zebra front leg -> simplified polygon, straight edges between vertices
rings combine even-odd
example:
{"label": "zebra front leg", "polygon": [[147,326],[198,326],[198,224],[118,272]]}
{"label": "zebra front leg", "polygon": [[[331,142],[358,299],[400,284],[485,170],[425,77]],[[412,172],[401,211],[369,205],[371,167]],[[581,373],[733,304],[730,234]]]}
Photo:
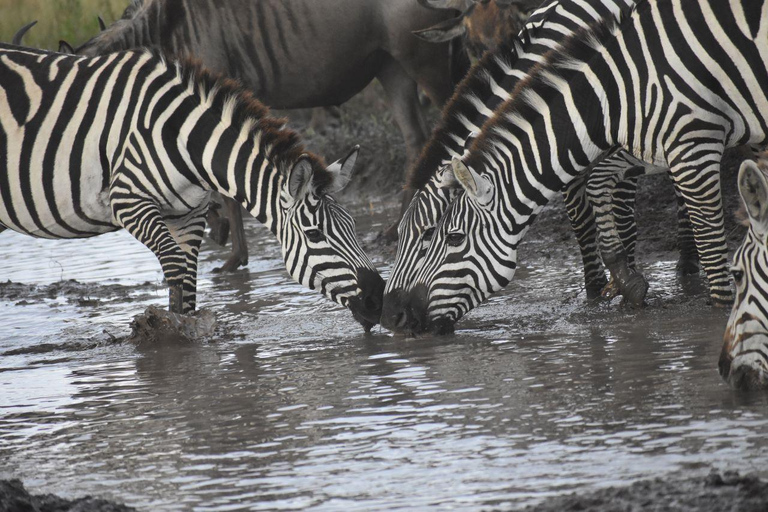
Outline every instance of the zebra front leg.
{"label": "zebra front leg", "polygon": [[[688,211],[700,262],[708,278],[711,302],[716,306],[728,306],[733,300],[733,296],[727,262],[727,248],[724,225],[724,218],[720,178],[720,165],[723,147],[721,142],[719,151],[697,152],[703,143],[687,151],[679,153],[674,159],[670,159],[670,170],[672,177]],[[710,148],[716,144],[706,144]]]}
{"label": "zebra front leg", "polygon": [[[634,226],[634,200],[637,176],[627,176],[625,172],[612,167],[602,168],[597,167],[587,180],[587,193],[595,214],[598,230],[598,237],[601,256],[611,275],[611,280],[603,291],[603,297],[610,298],[620,294],[632,306],[642,306],[648,289],[648,284],[644,277],[634,270],[634,243],[631,230],[624,230],[626,240],[621,237],[622,230],[617,226],[629,224]],[[617,187],[621,179],[623,186]]]}
{"label": "zebra front leg", "polygon": [[187,257],[173,237],[156,204],[150,200],[121,196],[113,191],[110,197],[113,210],[113,214],[118,223],[154,253],[160,262],[164,276],[169,288],[169,311],[174,313],[183,314],[183,290],[184,280],[187,270]]}
{"label": "zebra front leg", "polygon": [[186,264],[182,287],[182,314],[190,314],[196,310],[196,284],[199,252],[205,228],[205,207],[180,219],[169,221],[169,227],[171,234],[178,244],[185,256]]}
{"label": "zebra front leg", "polygon": [[563,192],[563,198],[567,213],[581,253],[583,263],[586,294],[589,300],[599,298],[607,283],[604,268],[598,251],[596,226],[592,208],[586,196],[585,180],[586,174],[570,182]]}

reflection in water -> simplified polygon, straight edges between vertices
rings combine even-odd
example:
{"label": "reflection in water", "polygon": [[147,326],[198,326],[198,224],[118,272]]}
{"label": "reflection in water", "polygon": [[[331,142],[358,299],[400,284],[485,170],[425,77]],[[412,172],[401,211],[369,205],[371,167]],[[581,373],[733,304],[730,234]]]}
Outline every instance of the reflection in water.
{"label": "reflection in water", "polygon": [[[0,302],[0,341],[0,477],[19,476],[36,492],[54,492],[67,496],[98,494],[149,510],[224,510],[241,507],[256,509],[385,510],[451,506],[464,509],[516,506],[584,486],[605,486],[682,469],[706,472],[712,467],[768,473],[768,412],[766,395],[736,395],[719,380],[715,364],[727,314],[704,306],[705,292],[697,292],[701,300],[679,300],[697,280],[681,284],[674,275],[674,262],[663,262],[645,269],[653,286],[647,311],[622,311],[616,304],[587,306],[579,295],[580,277],[570,265],[522,268],[510,288],[467,316],[456,336],[410,339],[377,332],[366,337],[347,311],[289,281],[273,241],[251,225],[252,260],[246,271],[230,277],[210,273],[226,251],[205,249],[200,285],[202,306],[213,310],[226,328],[226,337],[209,344],[136,347],[104,343],[103,329],[123,325],[147,304],[113,301],[87,309],[56,298],[28,305]],[[120,276],[121,261],[97,261],[98,273],[125,283],[140,283],[153,278]],[[13,272],[33,272],[20,264]],[[50,282],[43,274],[31,283]]]}

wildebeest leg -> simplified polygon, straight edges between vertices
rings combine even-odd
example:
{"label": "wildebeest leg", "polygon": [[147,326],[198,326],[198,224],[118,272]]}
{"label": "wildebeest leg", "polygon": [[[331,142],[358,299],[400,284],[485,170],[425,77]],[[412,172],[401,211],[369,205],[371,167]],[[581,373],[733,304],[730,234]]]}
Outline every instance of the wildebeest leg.
{"label": "wildebeest leg", "polygon": [[214,270],[216,272],[231,272],[242,266],[248,265],[248,251],[243,224],[242,207],[239,203],[230,198],[224,197],[224,204],[227,209],[227,213],[229,220],[231,233],[232,245],[231,255],[223,266]]}
{"label": "wildebeest leg", "polygon": [[312,109],[311,119],[308,127],[318,133],[325,133],[330,125],[337,127],[340,125],[340,120],[341,112],[339,107],[318,107]]}
{"label": "wildebeest leg", "polygon": [[225,246],[229,238],[230,226],[228,217],[222,215],[221,211],[223,199],[218,193],[213,193],[212,196],[209,209],[206,216],[207,223],[209,227],[209,238],[213,240],[217,245]]}
{"label": "wildebeest leg", "polygon": [[[388,55],[377,77],[381,82],[386,94],[394,118],[400,129],[404,139],[406,150],[406,170],[411,166],[418,156],[426,140],[426,127],[420,109],[416,83],[411,79],[399,63]],[[406,190],[403,193],[399,219],[412,199],[414,192]],[[384,240],[394,242],[397,238],[397,222],[383,233]]]}

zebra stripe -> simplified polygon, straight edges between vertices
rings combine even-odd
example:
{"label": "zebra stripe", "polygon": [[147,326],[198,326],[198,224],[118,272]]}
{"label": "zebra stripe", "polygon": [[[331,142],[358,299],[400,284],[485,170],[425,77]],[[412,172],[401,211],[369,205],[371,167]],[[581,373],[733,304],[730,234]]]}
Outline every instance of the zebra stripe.
{"label": "zebra stripe", "polygon": [[746,211],[748,230],[744,241],[734,254],[731,269],[736,286],[735,302],[725,331],[724,340],[719,362],[720,375],[735,388],[768,388],[768,248],[765,242],[768,230],[768,161],[764,158],[758,163],[749,160],[742,163],[739,173],[738,186]]}
{"label": "zebra stripe", "polygon": [[[726,7],[721,1],[659,0],[639,2],[635,10],[622,16],[622,23],[610,19],[568,39],[563,54],[551,56],[485,126],[464,161],[454,160],[453,172],[464,190],[441,220],[409,301],[404,305],[421,318],[419,324],[446,331],[465,313],[508,283],[514,274],[517,246],[540,209],[556,193],[582,173],[585,167],[605,151],[618,145],[651,164],[668,168],[689,212],[701,263],[707,274],[712,301],[727,304],[732,296],[727,270],[719,169],[724,148],[742,145],[764,145],[767,134],[768,97],[768,40],[762,33],[768,29],[768,2],[732,0]],[[745,34],[737,17],[743,12],[751,30]]]}
{"label": "zebra stripe", "polygon": [[368,328],[379,319],[383,282],[356,240],[352,216],[329,196],[347,184],[358,150],[326,168],[318,157],[304,152],[297,134],[284,128],[284,122],[267,116],[268,110],[236,82],[219,78],[190,63],[168,63],[153,51],[129,51],[98,57],[68,56],[0,44],[0,225],[29,235],[50,238],[83,238],[125,228],[157,255],[170,289],[170,310],[185,314],[195,309],[197,261],[211,191],[219,192],[239,202],[278,237],[289,274],[302,284],[351,309],[356,318]]}

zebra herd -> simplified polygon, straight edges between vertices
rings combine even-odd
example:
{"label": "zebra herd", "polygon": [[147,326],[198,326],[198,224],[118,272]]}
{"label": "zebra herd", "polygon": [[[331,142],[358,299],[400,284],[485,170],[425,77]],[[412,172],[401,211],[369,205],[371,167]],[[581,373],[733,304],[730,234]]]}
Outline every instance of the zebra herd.
{"label": "zebra herd", "polygon": [[[81,238],[124,228],[156,254],[168,285],[170,311],[187,314],[195,309],[197,262],[211,192],[236,200],[278,238],[288,273],[298,282],[347,307],[367,330],[377,323],[396,332],[452,332],[457,321],[511,281],[517,268],[517,248],[542,207],[560,191],[581,251],[588,298],[605,292],[607,266],[613,286],[632,303],[642,304],[649,284],[634,268],[634,193],[638,176],[654,172],[669,172],[679,198],[681,269],[706,272],[713,304],[732,303],[720,182],[720,163],[725,149],[742,146],[761,149],[768,139],[768,0],[547,0],[530,16],[521,34],[485,54],[461,81],[406,182],[414,197],[400,221],[397,258],[386,286],[356,240],[353,217],[331,197],[349,183],[358,148],[330,166],[304,149],[296,133],[283,126],[238,82],[214,76],[192,62],[167,60],[158,50],[132,50],[92,57],[68,55],[0,44],[0,226],[43,238]],[[768,166],[748,160],[741,167],[738,183],[749,221],[749,232],[730,269],[736,283],[736,300],[727,328],[720,363],[721,375],[736,387],[768,387]]]}

